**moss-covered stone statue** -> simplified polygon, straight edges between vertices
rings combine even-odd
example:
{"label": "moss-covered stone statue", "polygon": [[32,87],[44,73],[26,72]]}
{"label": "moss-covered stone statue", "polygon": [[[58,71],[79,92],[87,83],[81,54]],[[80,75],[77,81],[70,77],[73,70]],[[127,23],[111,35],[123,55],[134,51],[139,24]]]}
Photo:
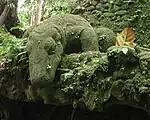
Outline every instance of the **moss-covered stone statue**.
{"label": "moss-covered stone statue", "polygon": [[90,51],[99,51],[98,43],[96,34],[90,24],[83,18],[77,15],[65,14],[61,14],[63,15],[55,15],[50,18],[49,19],[33,29],[29,35],[28,49],[29,53],[29,63],[30,79],[33,86],[37,86],[39,87],[46,86],[53,82],[55,75],[56,70],[60,62],[62,54],[64,53],[68,54],[72,53],[76,53]]}
{"label": "moss-covered stone statue", "polygon": [[99,47],[101,52],[106,52],[108,48],[114,45],[115,45],[116,40],[115,39],[116,35],[111,29],[104,27],[100,26],[102,27],[95,28],[95,32],[96,32],[98,37]]}

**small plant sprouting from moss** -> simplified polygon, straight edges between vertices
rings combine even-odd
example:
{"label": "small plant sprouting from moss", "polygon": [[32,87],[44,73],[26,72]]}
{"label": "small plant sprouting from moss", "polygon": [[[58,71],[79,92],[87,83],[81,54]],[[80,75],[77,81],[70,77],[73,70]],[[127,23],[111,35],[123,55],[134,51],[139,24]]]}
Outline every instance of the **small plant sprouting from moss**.
{"label": "small plant sprouting from moss", "polygon": [[6,32],[2,29],[1,31],[0,29],[0,58],[12,59],[16,56],[21,52],[23,52],[24,47],[25,49],[25,44],[26,40],[25,39],[21,39],[17,38],[14,36],[13,36]]}

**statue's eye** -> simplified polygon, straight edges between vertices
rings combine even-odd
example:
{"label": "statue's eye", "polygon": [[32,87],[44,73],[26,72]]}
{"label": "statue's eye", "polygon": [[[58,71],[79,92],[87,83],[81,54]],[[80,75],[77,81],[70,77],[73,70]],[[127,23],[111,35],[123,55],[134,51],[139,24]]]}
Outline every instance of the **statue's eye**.
{"label": "statue's eye", "polygon": [[106,37],[105,35],[101,35],[99,38],[99,40],[103,40],[107,38]]}
{"label": "statue's eye", "polygon": [[48,39],[50,40],[46,40],[44,47],[45,51],[49,54],[47,55],[51,55],[55,53],[56,48],[56,44],[54,40],[52,39]]}

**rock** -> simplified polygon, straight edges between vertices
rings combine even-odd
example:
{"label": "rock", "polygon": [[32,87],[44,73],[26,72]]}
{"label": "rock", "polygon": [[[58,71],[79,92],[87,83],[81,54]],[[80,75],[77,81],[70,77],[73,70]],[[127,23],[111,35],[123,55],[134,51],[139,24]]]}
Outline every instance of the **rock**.
{"label": "rock", "polygon": [[115,4],[111,10],[113,12],[115,12],[119,10],[120,8],[120,7],[116,5]]}
{"label": "rock", "polygon": [[109,3],[106,4],[105,5],[104,3],[103,8],[108,9],[109,9]]}
{"label": "rock", "polygon": [[95,30],[98,36],[98,39],[100,47],[100,51],[105,52],[106,52],[109,47],[115,45],[115,36],[116,36],[114,32],[108,28],[102,27],[98,27],[100,28],[95,28]]}
{"label": "rock", "polygon": [[110,4],[114,4],[114,0],[110,0],[109,2]]}
{"label": "rock", "polygon": [[96,5],[96,9],[99,10],[104,6],[102,5],[104,4],[100,3]]}
{"label": "rock", "polygon": [[113,14],[115,13],[105,12],[103,15],[107,17],[111,17],[115,15]]}
{"label": "rock", "polygon": [[123,5],[123,3],[124,5],[123,0],[115,0],[115,2],[114,3],[119,6]]}
{"label": "rock", "polygon": [[121,10],[116,12],[115,11],[115,15],[123,15],[127,14],[127,11],[125,10]]}
{"label": "rock", "polygon": [[99,3],[98,2],[94,0],[94,2],[93,0],[91,4],[95,6]]}
{"label": "rock", "polygon": [[101,11],[104,12],[109,12],[109,9],[101,8]]}
{"label": "rock", "polygon": [[93,6],[89,6],[91,7],[87,7],[87,11],[91,11],[95,9],[95,7]]}
{"label": "rock", "polygon": [[130,17],[127,13],[127,15],[124,15],[119,19],[123,20],[127,20],[131,19],[131,15]]}
{"label": "rock", "polygon": [[92,15],[88,15],[87,18],[87,20],[93,25],[95,25],[97,20],[96,21],[96,17],[95,16],[91,14]]}
{"label": "rock", "polygon": [[[112,62],[115,64],[113,65],[118,64],[120,67],[122,63],[123,64],[129,67],[128,65],[135,64],[133,65],[137,65],[138,63],[138,57],[136,52],[134,48],[127,46],[111,46],[111,47],[107,49],[108,60],[112,63]],[[114,66],[111,68],[113,69],[116,67]],[[119,58],[119,59],[117,58],[118,56]],[[132,59],[127,59],[130,58]]]}
{"label": "rock", "polygon": [[100,17],[102,15],[102,11],[95,10],[91,12],[93,13],[91,14],[93,14],[97,17]]}
{"label": "rock", "polygon": [[125,10],[126,10],[130,7],[129,6],[128,4],[125,4],[121,6],[120,9]]}
{"label": "rock", "polygon": [[101,0],[100,2],[104,4],[108,3],[107,2],[107,0]]}
{"label": "rock", "polygon": [[93,14],[98,14],[96,13],[101,14],[102,14],[102,11],[97,10],[93,10],[92,13]]}
{"label": "rock", "polygon": [[87,11],[83,13],[85,14],[83,15],[91,15],[91,12]]}
{"label": "rock", "polygon": [[85,7],[77,6],[77,8],[76,6],[72,12],[74,14],[78,14],[86,12],[85,11]]}

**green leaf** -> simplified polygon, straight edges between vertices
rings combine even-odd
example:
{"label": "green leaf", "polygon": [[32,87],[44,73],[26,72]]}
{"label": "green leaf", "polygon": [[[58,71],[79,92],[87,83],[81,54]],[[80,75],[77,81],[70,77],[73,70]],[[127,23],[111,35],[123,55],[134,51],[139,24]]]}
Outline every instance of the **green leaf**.
{"label": "green leaf", "polygon": [[127,55],[128,49],[129,48],[122,48],[122,52],[126,55]]}

